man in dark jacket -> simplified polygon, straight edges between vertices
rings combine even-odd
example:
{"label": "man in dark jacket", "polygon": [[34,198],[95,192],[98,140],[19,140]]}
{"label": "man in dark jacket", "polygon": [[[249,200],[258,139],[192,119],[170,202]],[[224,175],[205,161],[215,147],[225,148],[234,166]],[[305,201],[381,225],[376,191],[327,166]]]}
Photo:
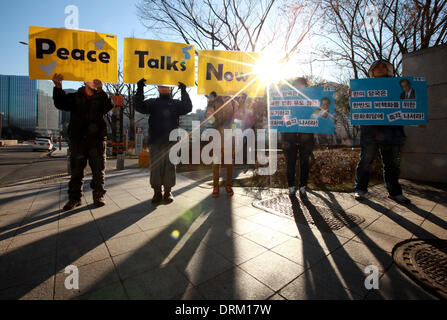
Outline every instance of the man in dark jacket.
{"label": "man in dark jacket", "polygon": [[[286,160],[286,173],[289,190],[289,195],[294,197],[296,194],[295,170],[298,152],[299,154],[299,194],[301,198],[307,198],[307,192],[306,188],[308,183],[309,173],[309,159],[312,154],[314,147],[314,133],[299,133],[281,132],[283,148]],[[302,88],[308,87],[307,79],[301,77],[296,80],[297,87]]]}
{"label": "man in dark jacket", "polygon": [[[172,99],[171,88],[166,86],[158,86],[159,98],[144,100],[144,93],[145,79],[141,79],[138,83],[137,90],[135,97],[135,110],[141,113],[149,115],[149,147],[151,167],[150,182],[151,186],[154,190],[154,196],[152,200],[154,204],[161,202],[164,199],[168,204],[174,200],[170,189],[175,185],[176,180],[175,173],[175,166],[169,161],[169,151],[175,142],[169,142],[169,136],[171,132],[179,127],[179,116],[188,114],[192,109],[192,104],[189,96],[183,83],[179,82],[179,88],[181,92],[181,101]],[[162,193],[162,185],[164,189],[164,196]]]}
{"label": "man in dark jacket", "polygon": [[107,129],[103,116],[107,114],[113,107],[111,102],[107,95],[102,89],[102,83],[99,79],[92,82],[85,82],[85,86],[79,88],[77,92],[68,94],[62,89],[62,84],[63,76],[60,74],[54,74],[53,81],[55,85],[53,92],[53,97],[54,103],[57,109],[70,112],[70,120],[68,130],[70,142],[70,159],[71,177],[68,190],[69,200],[62,209],[69,210],[81,205],[82,189],[84,171],[88,160],[92,173],[92,180],[90,185],[93,190],[93,201],[96,206],[101,206],[105,205],[104,196],[106,192],[104,188],[105,176],[104,172],[106,156],[105,156]]}
{"label": "man in dark jacket", "polygon": [[[402,195],[402,188],[398,181],[399,177],[399,167],[397,159],[401,148],[405,141],[405,136],[403,126],[387,125],[367,125],[360,126],[361,156],[356,170],[355,185],[355,193],[354,195],[357,200],[362,200],[367,192],[371,165],[375,158],[379,150],[382,160],[384,173],[384,179],[390,198],[400,203],[408,203],[411,201]],[[373,78],[390,77],[394,77],[394,68],[387,60],[378,60],[371,65],[369,71],[369,77]]]}

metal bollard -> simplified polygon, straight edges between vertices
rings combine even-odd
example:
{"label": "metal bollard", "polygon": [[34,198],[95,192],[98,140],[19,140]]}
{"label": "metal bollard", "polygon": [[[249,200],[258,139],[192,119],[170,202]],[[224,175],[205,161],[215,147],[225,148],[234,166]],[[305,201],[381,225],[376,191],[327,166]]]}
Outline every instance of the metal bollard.
{"label": "metal bollard", "polygon": [[116,169],[119,170],[124,170],[124,163],[125,155],[123,152],[122,154],[118,154],[117,157]]}

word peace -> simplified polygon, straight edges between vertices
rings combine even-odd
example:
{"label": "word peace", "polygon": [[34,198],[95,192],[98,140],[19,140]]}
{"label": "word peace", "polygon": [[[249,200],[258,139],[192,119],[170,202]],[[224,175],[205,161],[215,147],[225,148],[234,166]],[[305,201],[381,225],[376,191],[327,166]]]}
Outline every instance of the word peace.
{"label": "word peace", "polygon": [[56,52],[57,57],[62,60],[66,60],[69,59],[69,55],[74,60],[79,60],[84,61],[86,56],[89,61],[94,62],[98,60],[103,63],[109,63],[110,57],[109,53],[105,52],[101,52],[97,54],[96,50],[89,50],[85,55],[85,50],[76,48],[72,50],[70,55],[70,50],[66,48],[61,48],[57,49],[56,43],[49,39],[40,38],[36,38],[36,58],[43,59],[44,55],[48,55]]}

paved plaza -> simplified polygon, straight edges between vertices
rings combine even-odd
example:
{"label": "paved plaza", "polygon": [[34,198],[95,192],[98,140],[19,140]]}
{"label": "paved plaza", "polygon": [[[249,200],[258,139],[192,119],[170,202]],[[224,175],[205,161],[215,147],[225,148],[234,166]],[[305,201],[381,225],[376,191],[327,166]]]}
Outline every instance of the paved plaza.
{"label": "paved plaza", "polygon": [[[235,196],[227,197],[222,188],[220,198],[212,199],[209,185],[210,175],[177,174],[177,184],[173,190],[175,200],[172,204],[153,206],[150,201],[154,193],[148,187],[149,169],[128,169],[121,171],[108,171],[106,181],[106,207],[93,207],[89,184],[91,176],[85,178],[83,205],[69,212],[60,211],[66,201],[68,176],[32,182],[22,182],[0,188],[0,299],[293,299],[436,299],[403,273],[393,262],[392,249],[397,243],[410,238],[447,238],[447,199],[445,190],[402,180],[404,192],[412,201],[411,205],[402,206],[387,198],[384,186],[370,188],[369,199],[362,203],[355,201],[351,194],[309,191],[309,201],[296,200],[296,210],[293,217],[276,215],[252,206],[254,201],[276,196],[286,190],[259,190],[247,188],[234,188]],[[325,206],[362,218],[358,225],[332,230],[310,223],[300,216],[300,210],[318,215],[318,209]],[[373,265],[379,270],[379,290],[365,288],[366,267]],[[64,272],[69,265],[79,268],[79,289],[66,289],[65,281],[69,274]]]}

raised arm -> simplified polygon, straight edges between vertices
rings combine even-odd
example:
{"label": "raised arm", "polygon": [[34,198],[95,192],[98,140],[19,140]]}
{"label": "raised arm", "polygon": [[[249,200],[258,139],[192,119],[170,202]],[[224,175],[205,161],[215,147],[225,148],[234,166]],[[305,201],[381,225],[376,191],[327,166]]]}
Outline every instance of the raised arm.
{"label": "raised arm", "polygon": [[144,93],[145,79],[142,79],[138,81],[137,86],[137,91],[134,97],[134,102],[135,110],[140,113],[145,114],[149,114],[151,113],[151,109],[154,99],[152,99],[144,100]]}
{"label": "raised arm", "polygon": [[53,90],[53,99],[55,107],[60,110],[65,111],[71,111],[73,108],[75,101],[75,95],[71,93],[72,94],[66,94],[62,87],[63,75],[61,74],[55,74],[53,77],[53,82],[55,86]]}
{"label": "raised arm", "polygon": [[103,90],[101,81],[97,79],[96,78],[93,82],[97,92],[101,97],[103,106],[102,111],[104,115],[111,111],[113,107],[113,105],[110,98],[109,97]]}
{"label": "raised arm", "polygon": [[185,115],[190,112],[192,111],[192,103],[190,99],[189,95],[186,90],[186,86],[183,83],[179,82],[179,88],[181,92],[181,101],[177,101],[177,114],[180,115]]}

